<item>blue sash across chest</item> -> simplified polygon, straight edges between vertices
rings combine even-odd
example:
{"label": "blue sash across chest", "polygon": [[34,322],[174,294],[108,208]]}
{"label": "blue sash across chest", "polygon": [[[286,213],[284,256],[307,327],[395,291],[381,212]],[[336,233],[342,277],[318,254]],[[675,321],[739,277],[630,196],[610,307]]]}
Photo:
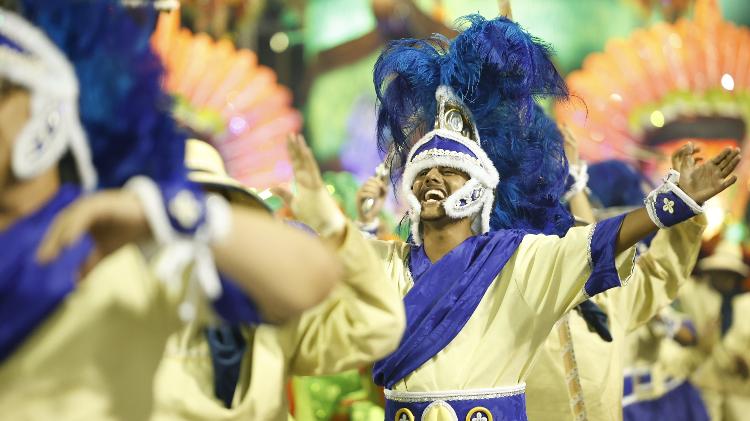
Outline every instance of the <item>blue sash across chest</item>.
{"label": "blue sash across chest", "polygon": [[67,185],[62,187],[50,201],[34,213],[16,222],[0,234],[0,317],[0,361],[6,360],[17,348],[60,304],[76,285],[79,269],[91,251],[94,242],[88,237],[84,237],[80,241],[65,249],[55,261],[45,265],[40,265],[35,258],[38,247],[50,225],[59,212],[80,195],[80,190],[76,187]]}
{"label": "blue sash across chest", "polygon": [[488,289],[518,247],[526,232],[518,230],[500,230],[483,235],[470,237],[434,264],[427,258],[423,247],[412,247],[409,258],[409,268],[415,284],[404,298],[407,325],[401,343],[395,352],[375,364],[373,374],[374,383],[389,388],[430,359],[451,342],[466,324]]}

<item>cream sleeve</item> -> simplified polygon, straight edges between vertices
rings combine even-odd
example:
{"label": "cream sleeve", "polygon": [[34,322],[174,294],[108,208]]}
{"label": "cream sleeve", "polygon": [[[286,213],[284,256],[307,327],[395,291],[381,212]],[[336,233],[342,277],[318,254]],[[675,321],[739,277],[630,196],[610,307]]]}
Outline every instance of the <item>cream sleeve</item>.
{"label": "cream sleeve", "polygon": [[750,318],[746,315],[750,314],[750,293],[744,293],[734,299],[733,304],[733,314],[732,325],[721,340],[714,348],[710,358],[723,370],[732,373],[736,370],[736,359],[741,358],[745,360],[746,364],[750,364]]}
{"label": "cream sleeve", "polygon": [[622,319],[629,333],[646,323],[659,312],[659,310],[676,299],[679,289],[689,278],[697,259],[701,243],[701,236],[707,224],[705,215],[699,215],[673,227],[659,230],[655,236],[648,250],[638,258],[634,272],[627,288],[623,288],[606,292],[613,295],[618,314],[625,315]]}
{"label": "cream sleeve", "polygon": [[539,314],[551,318],[552,324],[562,315],[587,298],[611,288],[622,285],[631,274],[633,266],[634,247],[615,257],[615,245],[622,217],[616,217],[589,226],[571,228],[564,237],[537,235],[527,235],[522,241],[513,260],[509,263],[513,264],[513,279],[527,305]]}
{"label": "cream sleeve", "polygon": [[318,375],[334,373],[371,363],[387,355],[397,347],[405,328],[405,315],[402,301],[396,284],[387,279],[383,262],[373,248],[352,223],[348,221],[344,241],[337,252],[344,266],[345,273],[344,280],[324,302],[305,313],[296,321],[281,327],[282,345],[286,351],[291,375]]}

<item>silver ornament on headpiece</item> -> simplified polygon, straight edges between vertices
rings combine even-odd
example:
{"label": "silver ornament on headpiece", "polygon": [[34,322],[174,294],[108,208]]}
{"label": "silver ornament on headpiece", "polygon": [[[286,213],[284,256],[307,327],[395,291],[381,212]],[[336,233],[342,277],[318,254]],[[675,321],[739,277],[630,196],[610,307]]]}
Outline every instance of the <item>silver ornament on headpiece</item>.
{"label": "silver ornament on headpiece", "polygon": [[446,129],[457,133],[465,138],[473,141],[479,144],[479,135],[470,112],[465,105],[448,86],[440,86],[436,92],[436,99],[438,103],[438,114],[435,122],[434,129]]}

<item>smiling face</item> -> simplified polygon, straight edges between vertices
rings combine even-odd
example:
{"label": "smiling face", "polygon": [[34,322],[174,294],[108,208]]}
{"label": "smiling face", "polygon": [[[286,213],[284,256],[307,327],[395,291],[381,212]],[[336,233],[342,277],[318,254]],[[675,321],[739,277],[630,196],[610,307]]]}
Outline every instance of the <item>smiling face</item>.
{"label": "smiling face", "polygon": [[435,221],[447,217],[443,204],[446,198],[465,185],[469,178],[468,174],[462,171],[449,167],[434,167],[422,171],[417,175],[412,185],[412,192],[420,203],[422,209],[420,217],[423,221]]}

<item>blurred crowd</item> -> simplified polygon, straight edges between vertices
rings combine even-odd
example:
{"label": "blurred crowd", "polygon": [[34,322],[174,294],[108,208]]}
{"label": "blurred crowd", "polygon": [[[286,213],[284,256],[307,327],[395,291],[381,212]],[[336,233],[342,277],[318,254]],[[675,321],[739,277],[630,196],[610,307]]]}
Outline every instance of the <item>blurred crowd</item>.
{"label": "blurred crowd", "polygon": [[[372,75],[377,106],[358,109],[373,122],[366,136],[382,159],[361,184],[351,173],[324,171],[301,133],[302,123],[289,94],[251,51],[183,29],[170,1],[80,0],[0,0],[0,291],[0,418],[12,420],[350,420],[354,421],[745,420],[750,412],[750,269],[744,257],[745,231],[704,241],[711,199],[748,185],[742,176],[747,155],[732,143],[713,148],[691,141],[677,141],[656,184],[630,161],[612,158],[586,163],[592,141],[574,118],[553,117],[550,105],[577,99],[555,66],[549,47],[514,20],[508,2],[501,2],[499,18],[465,15],[458,30],[426,25],[437,34],[402,39],[405,27],[381,25],[376,32],[399,38],[380,46]],[[187,24],[203,32],[221,32],[261,13],[253,2],[225,2],[224,15],[195,13]],[[592,104],[592,117],[620,112],[615,100],[610,105]],[[688,2],[668,2],[670,14]],[[193,11],[214,3],[196,1]],[[354,151],[347,160],[367,160]]]}

